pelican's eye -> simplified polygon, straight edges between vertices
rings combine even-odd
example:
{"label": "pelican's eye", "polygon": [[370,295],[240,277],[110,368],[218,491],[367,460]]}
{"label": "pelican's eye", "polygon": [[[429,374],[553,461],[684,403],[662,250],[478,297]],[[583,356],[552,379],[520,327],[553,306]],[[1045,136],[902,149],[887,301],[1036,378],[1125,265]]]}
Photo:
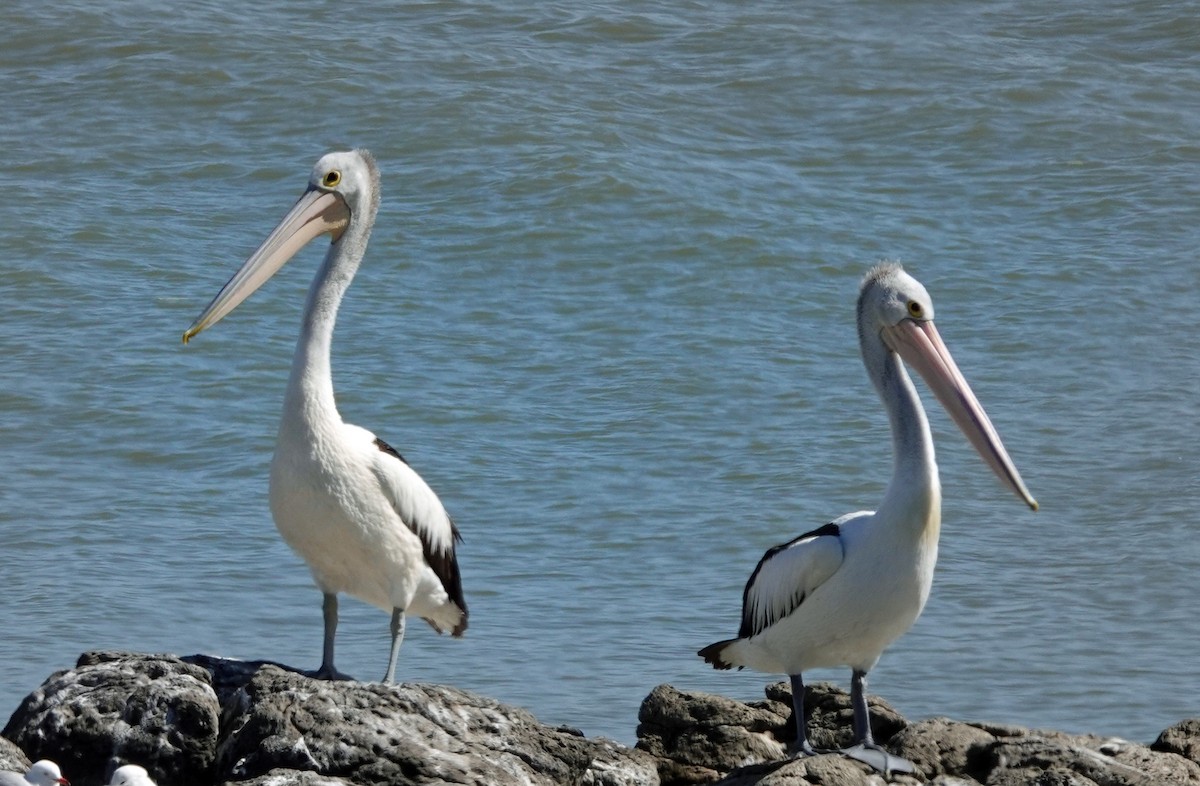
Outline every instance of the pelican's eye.
{"label": "pelican's eye", "polygon": [[325,174],[322,180],[322,185],[327,188],[332,188],[337,186],[341,180],[341,173],[336,170],[332,170]]}
{"label": "pelican's eye", "polygon": [[912,318],[919,319],[923,318],[924,312],[922,305],[916,301],[909,301],[907,308],[909,314]]}

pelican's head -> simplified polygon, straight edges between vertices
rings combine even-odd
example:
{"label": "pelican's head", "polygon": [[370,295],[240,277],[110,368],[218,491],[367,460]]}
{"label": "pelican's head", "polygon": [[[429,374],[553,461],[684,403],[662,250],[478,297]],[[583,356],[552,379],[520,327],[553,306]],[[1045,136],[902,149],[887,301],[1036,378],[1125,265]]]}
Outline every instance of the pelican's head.
{"label": "pelican's head", "polygon": [[60,768],[55,762],[48,760],[39,760],[32,765],[25,776],[25,780],[36,786],[69,786],[69,781],[62,776]]}
{"label": "pelican's head", "polygon": [[374,157],[366,150],[359,149],[350,151],[327,153],[315,164],[309,179],[309,189],[338,196],[351,215],[364,214],[374,215],[378,208],[380,189],[380,177]]}
{"label": "pelican's head", "polygon": [[933,303],[925,287],[898,264],[892,263],[883,263],[873,268],[864,279],[861,287],[859,301],[860,325],[873,330],[881,330],[888,326],[894,326],[905,320],[928,322],[934,318]]}
{"label": "pelican's head", "polygon": [[955,363],[933,323],[934,307],[926,288],[897,264],[886,263],[874,267],[863,280],[858,303],[859,334],[865,355],[875,343],[881,342],[888,352],[894,353],[918,372],[971,443],[1001,480],[1035,511],[1039,505],[1029,493],[990,420]]}
{"label": "pelican's head", "polygon": [[[225,316],[264,283],[310,241],[323,234],[329,234],[333,243],[337,243],[356,219],[360,227],[369,226],[379,206],[379,173],[373,158],[365,149],[327,154],[318,161],[310,176],[308,188],[285,217],[226,284],[184,334],[184,343]],[[365,230],[360,233],[365,244]]]}

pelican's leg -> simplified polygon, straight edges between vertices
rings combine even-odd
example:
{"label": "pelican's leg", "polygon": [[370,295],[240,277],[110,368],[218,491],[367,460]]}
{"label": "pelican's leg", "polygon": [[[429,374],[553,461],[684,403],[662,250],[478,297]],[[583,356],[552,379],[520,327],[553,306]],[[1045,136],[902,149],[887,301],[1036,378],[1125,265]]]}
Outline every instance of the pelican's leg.
{"label": "pelican's leg", "polygon": [[791,683],[796,733],[796,739],[788,750],[789,755],[794,758],[813,755],[817,753],[812,747],[807,737],[804,707],[804,686],[801,674],[788,675]]}
{"label": "pelican's leg", "polygon": [[335,593],[324,592],[322,605],[324,625],[323,656],[322,663],[319,669],[310,675],[316,678],[330,680],[354,680],[351,676],[337,671],[334,665],[334,644],[338,619],[338,601]]}
{"label": "pelican's leg", "polygon": [[855,670],[852,675],[851,693],[855,742],[868,746],[875,745],[870,725],[869,710],[865,694],[866,682],[866,671]]}
{"label": "pelican's leg", "polygon": [[841,750],[845,756],[864,762],[887,776],[890,772],[911,773],[915,772],[915,765],[906,759],[890,754],[881,746],[874,742],[870,725],[869,710],[865,696],[866,678],[866,671],[855,670],[852,675],[851,694],[855,743],[852,747]]}
{"label": "pelican's leg", "polygon": [[395,669],[401,644],[403,640],[405,625],[404,610],[399,608],[394,608],[392,614],[390,628],[392,638],[390,655],[387,670],[383,680],[384,684],[393,682]]}

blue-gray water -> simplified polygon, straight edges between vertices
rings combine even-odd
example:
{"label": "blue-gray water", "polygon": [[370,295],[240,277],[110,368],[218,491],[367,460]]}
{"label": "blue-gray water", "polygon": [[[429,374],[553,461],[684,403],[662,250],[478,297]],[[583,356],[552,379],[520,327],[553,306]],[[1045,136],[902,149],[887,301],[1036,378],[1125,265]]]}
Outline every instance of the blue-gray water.
{"label": "blue-gray water", "polygon": [[[878,258],[900,259],[933,293],[940,329],[1043,508],[1034,514],[1003,489],[928,395],[945,493],[941,559],[925,616],[883,656],[870,686],[911,719],[940,715],[1148,738],[1200,709],[1200,590],[1197,291],[1200,286],[1200,22],[1187,4],[822,0],[815,2],[315,2],[56,2],[16,0],[0,29],[0,142],[5,150],[0,218],[0,632],[0,720],[45,677],[90,647],[214,654],[316,667],[320,648],[319,597],[302,562],[277,538],[266,503],[267,469],[304,292],[323,250],[316,243],[235,313],[185,348],[179,335],[302,191],[311,164],[330,148],[370,147],[383,168],[384,200],[366,261],[341,313],[333,363],[342,414],[397,446],[438,491],[466,537],[459,556],[472,615],[468,637],[456,641],[414,624],[401,652],[400,678],[449,683],[530,708],[541,719],[632,742],[640,699],[659,682],[753,699],[773,676],[711,671],[693,652],[737,630],[742,585],[764,549],[848,511],[876,505],[890,469],[888,426],[857,355],[852,308],[859,276]],[[387,615],[344,600],[338,667],[376,679],[386,666]],[[846,682],[842,670],[809,675]]]}

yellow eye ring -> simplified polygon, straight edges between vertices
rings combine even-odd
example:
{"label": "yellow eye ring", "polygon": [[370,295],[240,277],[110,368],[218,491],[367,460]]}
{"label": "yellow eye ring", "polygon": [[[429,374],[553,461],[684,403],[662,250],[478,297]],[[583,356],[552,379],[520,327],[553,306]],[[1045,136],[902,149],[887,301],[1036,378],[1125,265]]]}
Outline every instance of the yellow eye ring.
{"label": "yellow eye ring", "polygon": [[322,185],[327,188],[332,188],[337,186],[341,180],[341,173],[336,170],[332,170],[325,174],[322,180]]}
{"label": "yellow eye ring", "polygon": [[916,301],[909,301],[907,308],[908,312],[911,317],[919,319],[922,318],[924,313],[922,305]]}

